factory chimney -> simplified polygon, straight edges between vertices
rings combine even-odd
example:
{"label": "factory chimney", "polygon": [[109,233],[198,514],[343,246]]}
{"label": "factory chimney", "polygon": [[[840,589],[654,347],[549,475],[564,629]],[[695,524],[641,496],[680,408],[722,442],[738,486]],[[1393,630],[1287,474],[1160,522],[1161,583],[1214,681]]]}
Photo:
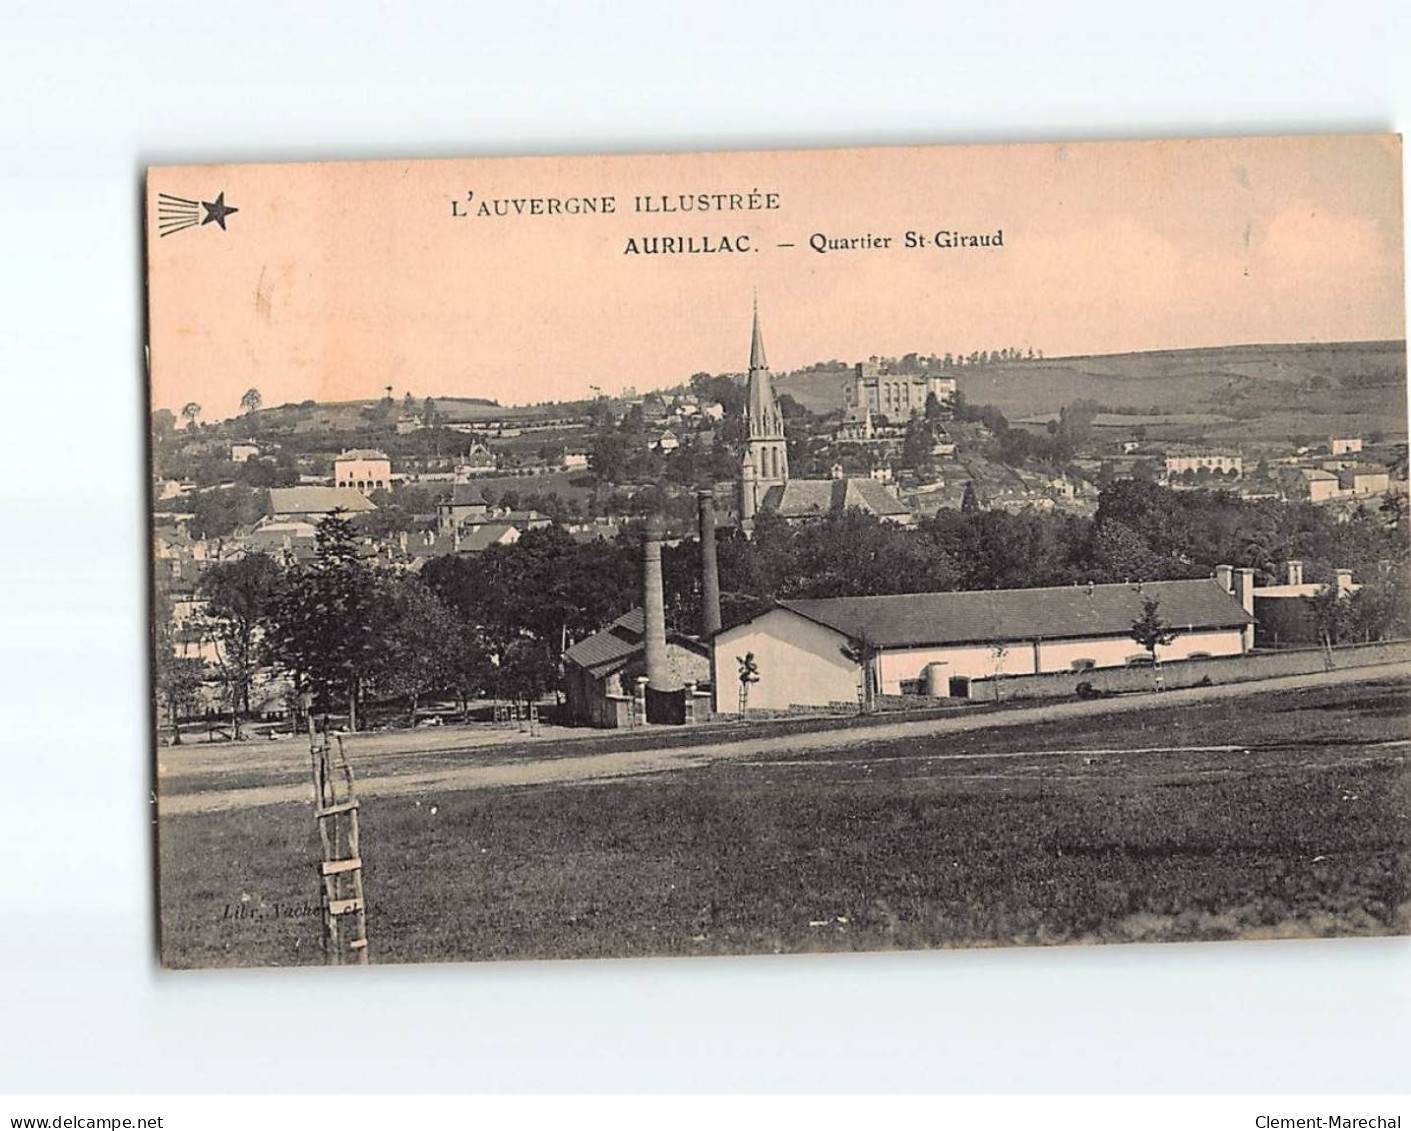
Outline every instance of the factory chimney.
{"label": "factory chimney", "polygon": [[716,540],[716,522],[713,491],[703,490],[698,493],[698,525],[701,559],[702,614],[701,637],[710,637],[721,629],[721,612]]}
{"label": "factory chimney", "polygon": [[645,628],[645,656],[649,689],[660,692],[670,690],[671,674],[666,642],[663,581],[661,547],[664,535],[664,521],[658,513],[647,518],[643,544],[643,601]]}

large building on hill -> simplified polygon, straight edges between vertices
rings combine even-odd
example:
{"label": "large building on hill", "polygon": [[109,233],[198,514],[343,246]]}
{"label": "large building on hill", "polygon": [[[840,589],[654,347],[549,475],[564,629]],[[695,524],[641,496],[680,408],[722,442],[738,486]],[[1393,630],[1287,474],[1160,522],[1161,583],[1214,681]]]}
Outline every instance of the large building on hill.
{"label": "large building on hill", "polygon": [[1252,647],[1253,571],[1221,567],[1216,578],[1030,589],[932,593],[781,601],[776,607],[712,637],[717,713],[738,712],[737,657],[753,654],[759,680],[749,688],[748,707],[780,710],[857,702],[863,662],[871,666],[873,682],[883,694],[968,695],[968,680],[1126,666],[1150,659],[1130,633],[1148,598],[1157,600],[1160,618],[1175,632],[1173,641],[1156,649],[1160,661],[1242,655]]}
{"label": "large building on hill", "polygon": [[383,451],[372,449],[350,449],[342,452],[334,461],[334,471],[335,487],[352,489],[367,495],[376,490],[391,490],[391,461]]}
{"label": "large building on hill", "polygon": [[898,374],[888,372],[878,360],[872,359],[855,365],[852,383],[846,391],[847,411],[860,415],[869,411],[895,421],[905,420],[914,412],[923,412],[930,394],[934,394],[941,405],[949,405],[958,389],[956,379],[930,374]]}

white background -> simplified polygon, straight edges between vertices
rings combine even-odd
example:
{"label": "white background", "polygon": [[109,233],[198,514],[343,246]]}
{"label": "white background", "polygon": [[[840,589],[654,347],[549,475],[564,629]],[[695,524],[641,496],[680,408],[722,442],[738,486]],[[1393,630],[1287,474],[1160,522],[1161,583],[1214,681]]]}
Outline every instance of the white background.
{"label": "white background", "polygon": [[531,4],[209,3],[138,7],[85,3],[0,5],[0,369],[4,430],[0,459],[0,876],[0,1089],[31,1091],[793,1089],[1375,1091],[1405,1085],[1411,1037],[1411,947],[1404,941],[1305,942],[811,958],[479,965],[373,970],[166,974],[155,969],[147,807],[139,198],[141,167],[152,162],[551,153],[1401,129],[1411,105],[1407,20],[1392,3],[1110,5],[733,3]]}

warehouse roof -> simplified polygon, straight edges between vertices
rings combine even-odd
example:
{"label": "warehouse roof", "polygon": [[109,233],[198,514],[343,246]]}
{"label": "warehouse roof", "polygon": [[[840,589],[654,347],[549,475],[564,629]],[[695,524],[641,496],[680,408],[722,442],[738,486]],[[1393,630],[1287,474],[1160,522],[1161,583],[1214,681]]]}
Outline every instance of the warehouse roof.
{"label": "warehouse roof", "polygon": [[1147,598],[1158,600],[1160,617],[1174,629],[1185,631],[1243,626],[1253,620],[1236,599],[1211,579],[1120,584],[779,601],[780,606],[855,640],[865,636],[881,647],[897,647],[1128,635]]}

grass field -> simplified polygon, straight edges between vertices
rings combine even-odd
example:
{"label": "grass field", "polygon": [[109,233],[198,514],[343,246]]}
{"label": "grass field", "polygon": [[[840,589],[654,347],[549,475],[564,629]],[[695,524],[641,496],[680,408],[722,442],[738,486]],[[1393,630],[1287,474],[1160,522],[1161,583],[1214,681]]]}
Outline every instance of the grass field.
{"label": "grass field", "polygon": [[[1387,680],[1046,725],[896,742],[865,741],[828,752],[731,761],[629,780],[368,798],[362,808],[373,961],[806,951],[1394,933],[1411,930],[1407,682]],[[286,804],[162,818],[159,844],[164,958],[171,967],[319,962],[313,823],[306,805]]]}

